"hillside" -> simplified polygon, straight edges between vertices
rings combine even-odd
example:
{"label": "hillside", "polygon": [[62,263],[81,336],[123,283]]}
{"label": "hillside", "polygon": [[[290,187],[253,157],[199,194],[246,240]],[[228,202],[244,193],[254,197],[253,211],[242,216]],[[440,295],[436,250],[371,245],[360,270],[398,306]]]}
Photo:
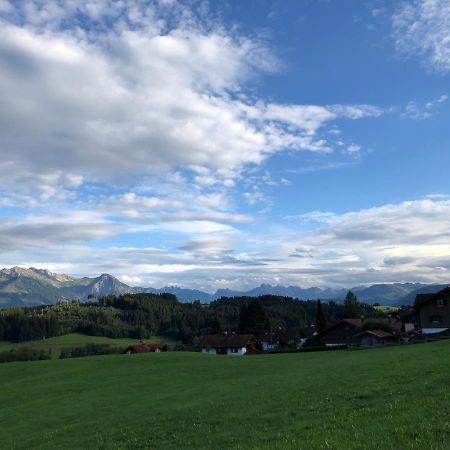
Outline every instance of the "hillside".
{"label": "hillside", "polygon": [[428,287],[433,292],[440,290],[433,286],[426,286],[420,283],[393,283],[391,284],[377,284],[367,287],[364,286],[360,287],[355,287],[351,289],[357,296],[359,301],[366,302],[372,304],[376,302],[385,305],[401,305],[406,297],[412,297],[412,301],[405,304],[413,304],[416,292],[425,287]]}
{"label": "hillside", "polygon": [[118,295],[135,292],[135,290],[108,274],[103,274],[95,278],[84,277],[79,279],[65,275],[56,274],[49,271],[33,268],[26,269],[18,267],[0,270],[0,307],[17,306],[30,306],[44,304],[52,304],[66,300],[81,300],[86,301],[91,296],[98,297],[110,294]]}
{"label": "hillside", "polygon": [[62,360],[0,364],[0,382],[2,386],[2,407],[0,411],[0,440],[5,448],[113,448],[134,449],[138,448],[191,449],[211,448],[272,449],[401,449],[446,449],[450,430],[449,395],[450,341],[363,351],[347,351],[243,357],[225,357],[188,353],[120,355]]}

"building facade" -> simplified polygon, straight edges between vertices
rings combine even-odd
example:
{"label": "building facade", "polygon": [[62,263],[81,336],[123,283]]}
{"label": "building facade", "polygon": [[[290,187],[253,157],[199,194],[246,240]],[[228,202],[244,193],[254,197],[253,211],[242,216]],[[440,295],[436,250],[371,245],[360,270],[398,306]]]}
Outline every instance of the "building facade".
{"label": "building facade", "polygon": [[446,329],[450,329],[450,287],[446,287],[438,292],[430,294],[418,294],[415,300],[413,316],[416,327],[422,331],[430,330],[430,332],[438,330],[444,331]]}

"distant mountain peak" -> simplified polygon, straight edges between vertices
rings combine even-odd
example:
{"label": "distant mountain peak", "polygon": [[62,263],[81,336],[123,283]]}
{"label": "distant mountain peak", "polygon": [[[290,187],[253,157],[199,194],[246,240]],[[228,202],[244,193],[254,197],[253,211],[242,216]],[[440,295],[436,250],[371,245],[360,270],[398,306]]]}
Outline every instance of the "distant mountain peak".
{"label": "distant mountain peak", "polygon": [[[160,289],[137,287],[130,287],[112,275],[105,273],[93,278],[76,278],[65,275],[54,273],[46,269],[15,267],[0,270],[0,306],[27,306],[54,303],[63,299],[86,300],[92,296],[98,298],[109,294],[118,295],[129,293],[149,292],[154,293],[170,293],[176,295],[180,301],[190,301],[199,300],[207,303],[223,296],[227,297],[273,295],[310,300],[317,299],[342,301],[349,289],[345,288],[316,287],[302,288],[295,286],[282,286],[265,283],[246,291],[240,291],[228,289],[219,289],[213,294],[194,289],[183,288],[176,285],[168,286]],[[438,290],[439,285],[429,285],[418,283],[379,283],[369,286],[358,286],[351,288],[360,301],[388,305],[412,304],[416,293],[423,292],[432,292]]]}

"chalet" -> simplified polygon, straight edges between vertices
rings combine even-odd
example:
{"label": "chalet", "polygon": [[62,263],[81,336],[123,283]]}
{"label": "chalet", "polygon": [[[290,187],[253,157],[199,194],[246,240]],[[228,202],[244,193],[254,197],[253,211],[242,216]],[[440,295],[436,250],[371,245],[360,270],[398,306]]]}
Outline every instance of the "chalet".
{"label": "chalet", "polygon": [[394,335],[384,330],[367,330],[357,334],[355,337],[359,339],[359,346],[364,348],[377,347],[383,346],[387,344],[393,344],[399,342]]}
{"label": "chalet", "polygon": [[360,332],[362,325],[362,319],[344,319],[339,322],[333,325],[318,333],[317,337],[319,338],[320,342],[328,346],[341,345],[349,345],[356,344],[355,336]]}
{"label": "chalet", "polygon": [[[329,346],[342,345],[348,345],[359,346],[361,343],[361,329],[365,323],[364,319],[344,319],[339,322],[318,333],[316,336],[322,344]],[[389,318],[387,319],[373,319],[379,322],[384,322],[392,328],[394,334],[401,334],[413,327],[409,324],[405,324],[403,321],[396,318]]]}
{"label": "chalet", "polygon": [[199,344],[202,353],[232,355],[241,356],[253,351],[255,349],[257,342],[256,338],[252,335],[247,335],[234,334],[230,335],[205,335]]}
{"label": "chalet", "polygon": [[135,345],[132,345],[128,347],[125,351],[126,354],[144,353],[151,352],[162,352],[167,350],[167,347],[165,345],[157,344],[139,344]]}
{"label": "chalet", "polygon": [[278,330],[276,331],[270,331],[262,333],[257,336],[257,340],[260,344],[262,351],[268,351],[276,349],[289,348],[295,348],[300,340],[306,336],[300,331],[294,330]]}
{"label": "chalet", "polygon": [[416,330],[424,334],[440,334],[449,333],[450,325],[450,287],[446,287],[438,292],[426,294],[417,294],[415,300],[414,306],[408,317],[414,323]]}

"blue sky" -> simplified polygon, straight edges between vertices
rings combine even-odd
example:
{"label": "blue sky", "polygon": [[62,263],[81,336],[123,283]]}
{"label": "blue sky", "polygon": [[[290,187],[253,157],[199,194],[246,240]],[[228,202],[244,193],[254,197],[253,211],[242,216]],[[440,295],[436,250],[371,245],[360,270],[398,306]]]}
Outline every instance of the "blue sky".
{"label": "blue sky", "polygon": [[165,0],[113,1],[35,0],[20,2],[0,0],[0,192],[0,266],[32,266],[75,275],[95,275],[108,271],[127,283],[159,287],[172,284],[212,291],[218,288],[246,289],[262,283],[308,286],[346,286],[398,281],[447,282],[450,278],[450,188],[448,179],[450,133],[448,125],[450,96],[450,6],[444,0],[378,1],[255,1],[206,2]]}

